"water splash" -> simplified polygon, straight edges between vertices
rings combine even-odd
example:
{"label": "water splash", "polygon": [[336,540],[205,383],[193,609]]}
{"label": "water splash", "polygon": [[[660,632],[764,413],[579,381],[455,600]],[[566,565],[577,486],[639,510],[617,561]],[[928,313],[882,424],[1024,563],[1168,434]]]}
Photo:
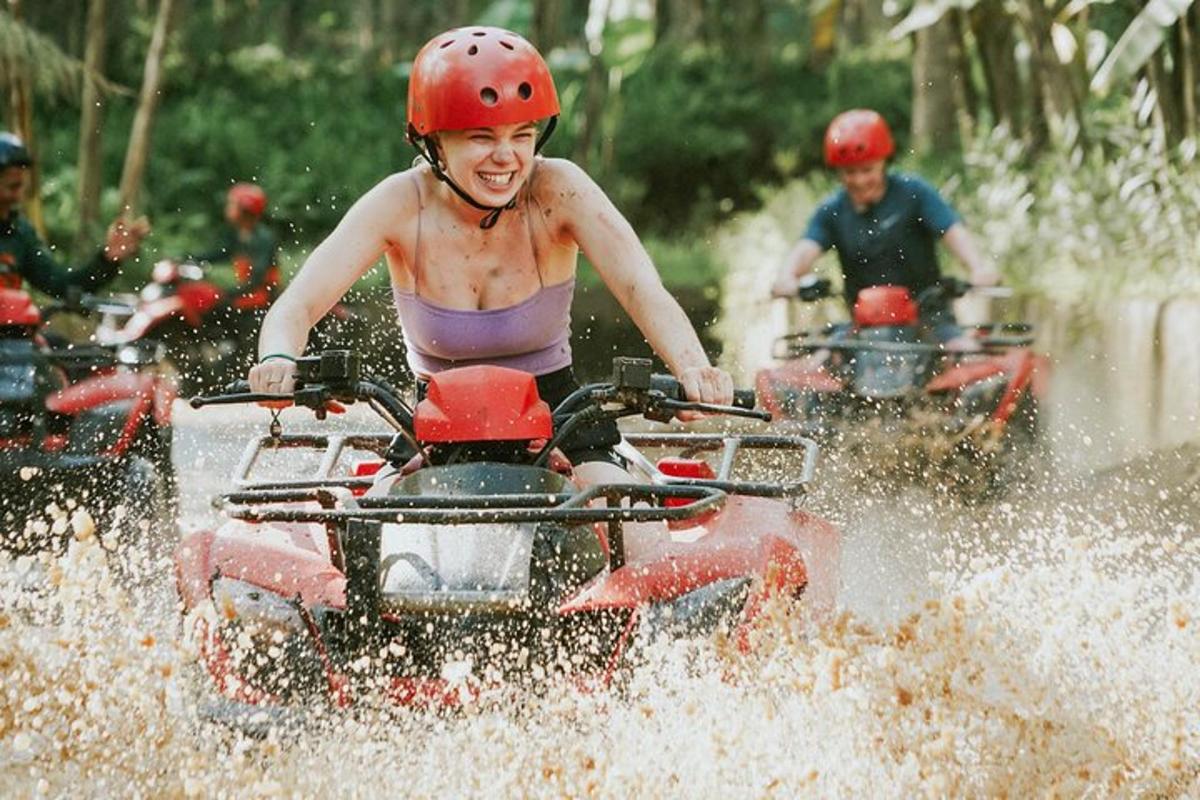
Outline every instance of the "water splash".
{"label": "water splash", "polygon": [[918,566],[922,584],[892,617],[877,619],[857,609],[852,580],[845,613],[815,634],[795,609],[777,608],[755,635],[760,648],[749,658],[717,641],[662,645],[613,692],[587,695],[564,688],[481,699],[451,716],[369,704],[348,713],[312,710],[309,726],[256,741],[198,719],[195,706],[205,691],[173,614],[150,615],[113,574],[104,546],[82,526],[63,557],[46,561],[50,585],[44,593],[0,589],[0,791],[7,795],[109,794],[236,796],[339,794],[442,796],[652,796],[929,795],[1187,796],[1200,792],[1200,696],[1197,570],[1200,554],[1193,513],[1090,497],[1086,490],[1044,509],[1009,504],[971,515],[894,498],[894,512],[848,521],[864,537],[902,537],[914,533],[928,552]]}

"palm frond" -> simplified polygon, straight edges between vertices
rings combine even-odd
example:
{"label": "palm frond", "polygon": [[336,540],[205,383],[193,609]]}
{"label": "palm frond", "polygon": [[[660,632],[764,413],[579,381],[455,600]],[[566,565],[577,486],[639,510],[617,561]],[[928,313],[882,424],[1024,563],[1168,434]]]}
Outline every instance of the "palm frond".
{"label": "palm frond", "polygon": [[1096,71],[1091,82],[1092,91],[1103,94],[1115,82],[1133,77],[1146,63],[1163,42],[1166,33],[1187,11],[1193,0],[1150,0],[1133,20]]}
{"label": "palm frond", "polygon": [[110,81],[100,74],[87,70],[83,62],[68,55],[47,37],[19,21],[6,11],[0,11],[0,85],[12,85],[21,76],[29,76],[33,91],[44,94],[56,94],[72,99],[79,98],[82,79],[86,78],[95,82],[105,94],[133,94],[128,88]]}

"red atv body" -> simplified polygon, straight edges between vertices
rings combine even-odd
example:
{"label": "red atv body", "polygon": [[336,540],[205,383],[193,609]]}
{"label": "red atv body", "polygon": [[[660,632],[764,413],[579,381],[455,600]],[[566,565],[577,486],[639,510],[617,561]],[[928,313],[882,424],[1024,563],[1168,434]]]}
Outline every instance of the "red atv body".
{"label": "red atv body", "polygon": [[[207,265],[163,259],[154,266],[151,280],[132,301],[132,313],[107,315],[97,331],[97,338],[101,343],[117,345],[131,341],[151,339],[161,342],[178,373],[182,391],[189,395],[212,390],[244,376],[255,360],[258,332],[270,298],[266,289],[230,296],[207,277]],[[339,302],[319,325],[313,336],[319,340],[331,336],[330,325],[346,323],[356,318],[355,313]],[[240,262],[234,264],[239,275],[248,274],[249,266]]]}
{"label": "red atv body", "polygon": [[256,326],[251,312],[235,308],[226,299],[225,292],[205,277],[205,270],[201,265],[163,260],[154,265],[151,281],[132,299],[132,313],[107,315],[97,330],[97,340],[104,344],[119,345],[133,341],[152,339],[162,343],[170,360],[179,374],[182,390],[187,394],[199,392],[244,375],[252,358]]}
{"label": "red atv body", "polygon": [[[373,685],[401,703],[455,703],[463,691],[543,671],[606,681],[630,659],[644,633],[700,634],[720,626],[743,634],[770,595],[800,596],[818,610],[832,609],[838,581],[839,538],[835,529],[796,504],[811,471],[816,445],[799,437],[671,434],[628,435],[621,446],[633,473],[648,482],[582,488],[547,456],[572,419],[639,412],[659,419],[674,401],[650,387],[649,374],[584,388],[552,415],[529,374],[496,367],[468,367],[438,374],[412,416],[384,383],[334,364],[344,354],[330,353],[301,362],[296,401],[320,409],[329,401],[370,400],[402,433],[373,436],[273,435],[251,443],[235,478],[239,489],[223,496],[229,520],[214,530],[194,532],[182,541],[177,562],[180,595],[187,610],[215,609],[198,617],[204,660],[221,699],[211,707],[218,714],[283,703],[313,691],[345,704]],[[743,481],[732,475],[738,454],[750,449],[793,450],[806,454],[800,481],[790,484]],[[323,448],[320,472],[286,482],[250,481],[250,470],[265,448]],[[626,549],[623,522],[666,521],[670,532],[633,554]],[[690,454],[654,462],[644,453],[681,450]],[[720,454],[717,470],[696,454]],[[370,457],[356,465],[349,455],[357,449]]]}
{"label": "red atv body", "polygon": [[42,509],[48,502],[75,499],[96,513],[124,505],[130,519],[153,519],[170,508],[174,495],[174,472],[171,462],[171,408],[177,392],[173,380],[159,369],[154,348],[133,341],[120,348],[88,346],[52,347],[41,333],[43,316],[28,294],[20,290],[0,289],[0,479],[5,509],[14,515],[3,527],[5,551],[35,551],[61,545],[21,531],[23,515]]}
{"label": "red atv body", "polygon": [[[902,286],[876,286],[861,292],[854,306],[852,323],[781,337],[774,353],[780,365],[758,372],[756,386],[763,405],[779,419],[788,420],[819,440],[834,444],[865,431],[874,450],[899,450],[899,461],[919,476],[934,471],[973,492],[991,492],[1013,476],[1008,468],[1023,462],[1041,447],[1039,409],[1045,396],[1050,370],[1048,358],[1033,351],[1032,328],[1025,324],[987,325],[965,329],[971,348],[930,341],[921,321],[920,303]],[[815,300],[829,295],[827,282],[801,299]]]}

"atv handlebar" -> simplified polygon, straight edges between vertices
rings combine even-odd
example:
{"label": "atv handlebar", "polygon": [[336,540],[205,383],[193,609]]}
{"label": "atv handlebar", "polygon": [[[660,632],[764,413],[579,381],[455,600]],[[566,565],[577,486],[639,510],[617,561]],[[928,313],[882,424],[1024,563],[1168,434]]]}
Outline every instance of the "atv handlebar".
{"label": "atv handlebar", "polygon": [[[754,390],[735,390],[732,406],[687,401],[680,382],[672,376],[652,374],[650,359],[616,358],[612,382],[587,385],[572,393],[554,411],[556,426],[560,432],[576,427],[586,419],[602,416],[613,418],[640,414],[651,420],[667,422],[682,410],[728,415],[770,421],[769,412],[755,410],[756,400]],[[412,412],[393,387],[378,377],[363,373],[359,355],[348,351],[326,351],[318,355],[305,357],[297,360],[296,389],[291,393],[251,393],[247,381],[241,380],[228,384],[222,394],[193,397],[189,402],[193,408],[216,405],[280,401],[310,408],[322,419],[330,402],[352,403],[358,401],[370,402],[401,430],[412,431]],[[611,407],[601,412],[601,406]]]}

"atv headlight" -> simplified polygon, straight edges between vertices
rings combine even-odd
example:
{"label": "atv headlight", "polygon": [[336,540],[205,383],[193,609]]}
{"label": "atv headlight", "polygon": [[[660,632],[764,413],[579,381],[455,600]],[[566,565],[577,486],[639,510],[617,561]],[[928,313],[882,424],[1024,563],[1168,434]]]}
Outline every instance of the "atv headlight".
{"label": "atv headlight", "polygon": [[164,354],[162,346],[156,342],[142,341],[122,346],[118,349],[116,355],[118,362],[127,366],[143,366],[153,364],[161,360]]}
{"label": "atv headlight", "polygon": [[222,620],[235,621],[243,625],[252,637],[283,641],[273,634],[280,633],[284,638],[305,632],[305,627],[298,611],[291,603],[271,591],[240,580],[219,577],[212,583],[212,596],[218,615]]}

